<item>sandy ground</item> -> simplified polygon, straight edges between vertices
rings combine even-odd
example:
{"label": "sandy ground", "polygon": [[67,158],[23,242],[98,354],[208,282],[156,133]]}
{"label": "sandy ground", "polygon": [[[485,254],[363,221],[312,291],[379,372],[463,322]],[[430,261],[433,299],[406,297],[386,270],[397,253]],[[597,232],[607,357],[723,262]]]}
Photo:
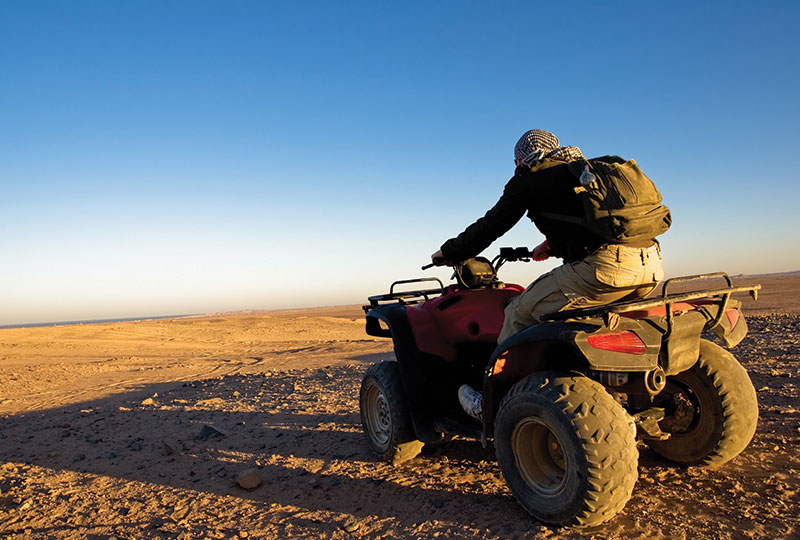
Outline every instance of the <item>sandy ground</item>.
{"label": "sandy ground", "polygon": [[[390,341],[366,336],[358,307],[238,314],[152,321],[0,330],[0,538],[57,539],[351,538],[662,538],[691,539],[800,537],[800,404],[800,276],[758,278],[766,287],[758,304],[748,304],[751,333],[734,352],[749,371],[760,399],[760,418],[756,438],[739,457],[717,470],[679,467],[665,461],[640,444],[639,479],[630,502],[616,518],[600,528],[578,531],[554,528],[535,522],[515,503],[502,478],[492,451],[471,440],[455,440],[397,468],[374,460],[365,442],[358,415],[358,390],[362,374],[371,363],[392,358]],[[247,471],[258,486],[247,491],[236,481]]]}

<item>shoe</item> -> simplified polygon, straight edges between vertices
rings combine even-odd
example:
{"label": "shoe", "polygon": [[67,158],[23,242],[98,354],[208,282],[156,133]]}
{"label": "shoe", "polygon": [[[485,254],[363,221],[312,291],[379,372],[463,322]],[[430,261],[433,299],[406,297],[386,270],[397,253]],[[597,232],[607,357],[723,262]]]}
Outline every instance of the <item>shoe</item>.
{"label": "shoe", "polygon": [[470,416],[478,420],[483,421],[483,395],[470,386],[465,384],[458,389],[458,396],[460,404],[466,413]]}

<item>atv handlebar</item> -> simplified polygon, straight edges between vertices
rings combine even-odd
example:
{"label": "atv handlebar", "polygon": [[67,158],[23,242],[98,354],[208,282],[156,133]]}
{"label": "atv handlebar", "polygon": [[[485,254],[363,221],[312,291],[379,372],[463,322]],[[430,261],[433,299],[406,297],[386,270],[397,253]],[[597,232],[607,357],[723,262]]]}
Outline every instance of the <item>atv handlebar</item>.
{"label": "atv handlebar", "polygon": [[[515,248],[509,247],[501,247],[497,256],[493,259],[491,264],[496,270],[506,262],[515,262],[517,261],[530,262],[533,252],[526,247],[519,247]],[[421,267],[423,271],[439,265],[436,263],[445,260],[443,259],[437,259],[432,262]],[[447,266],[457,267],[463,263],[462,261],[448,263]]]}
{"label": "atv handlebar", "polygon": [[494,260],[502,260],[505,262],[513,262],[522,260],[526,262],[533,256],[533,252],[526,247],[518,247],[516,248],[504,247],[500,249],[499,254]]}

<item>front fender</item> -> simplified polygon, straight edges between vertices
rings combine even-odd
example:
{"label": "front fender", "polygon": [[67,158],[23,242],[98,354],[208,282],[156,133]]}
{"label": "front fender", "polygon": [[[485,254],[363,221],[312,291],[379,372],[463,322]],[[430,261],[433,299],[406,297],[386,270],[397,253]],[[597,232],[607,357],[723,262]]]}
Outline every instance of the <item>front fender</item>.
{"label": "front fender", "polygon": [[[389,338],[393,338],[392,329],[392,323],[395,316],[390,308],[398,307],[393,305],[384,305],[369,310],[366,315],[366,333],[371,336]],[[381,320],[387,326],[385,328],[381,326]]]}
{"label": "front fender", "polygon": [[[392,338],[402,386],[411,415],[412,422],[417,438],[426,443],[435,442],[441,439],[441,435],[435,431],[431,408],[428,403],[425,382],[427,378],[425,365],[432,360],[419,350],[414,334],[407,315],[406,306],[398,304],[387,304],[371,309],[366,315],[366,328],[369,335]],[[381,322],[385,323],[388,328],[381,328]]]}

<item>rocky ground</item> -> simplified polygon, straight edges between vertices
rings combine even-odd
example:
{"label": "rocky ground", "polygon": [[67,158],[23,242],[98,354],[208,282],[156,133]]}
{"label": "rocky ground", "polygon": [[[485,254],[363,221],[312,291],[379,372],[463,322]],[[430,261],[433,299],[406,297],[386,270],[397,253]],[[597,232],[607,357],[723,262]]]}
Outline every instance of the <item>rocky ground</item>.
{"label": "rocky ground", "polygon": [[733,351],[750,373],[761,404],[756,438],[740,456],[718,469],[674,466],[640,444],[639,478],[631,500],[615,519],[601,527],[576,532],[535,523],[515,502],[503,480],[492,451],[471,440],[455,440],[397,468],[375,460],[365,443],[358,412],[358,390],[362,374],[372,362],[392,357],[388,342],[366,337],[355,310],[335,312],[262,314],[0,331],[0,537],[12,539],[75,539],[334,538],[599,538],[673,538],[677,539],[796,538],[800,536],[800,409],[800,317],[795,313],[751,315],[749,336]]}

